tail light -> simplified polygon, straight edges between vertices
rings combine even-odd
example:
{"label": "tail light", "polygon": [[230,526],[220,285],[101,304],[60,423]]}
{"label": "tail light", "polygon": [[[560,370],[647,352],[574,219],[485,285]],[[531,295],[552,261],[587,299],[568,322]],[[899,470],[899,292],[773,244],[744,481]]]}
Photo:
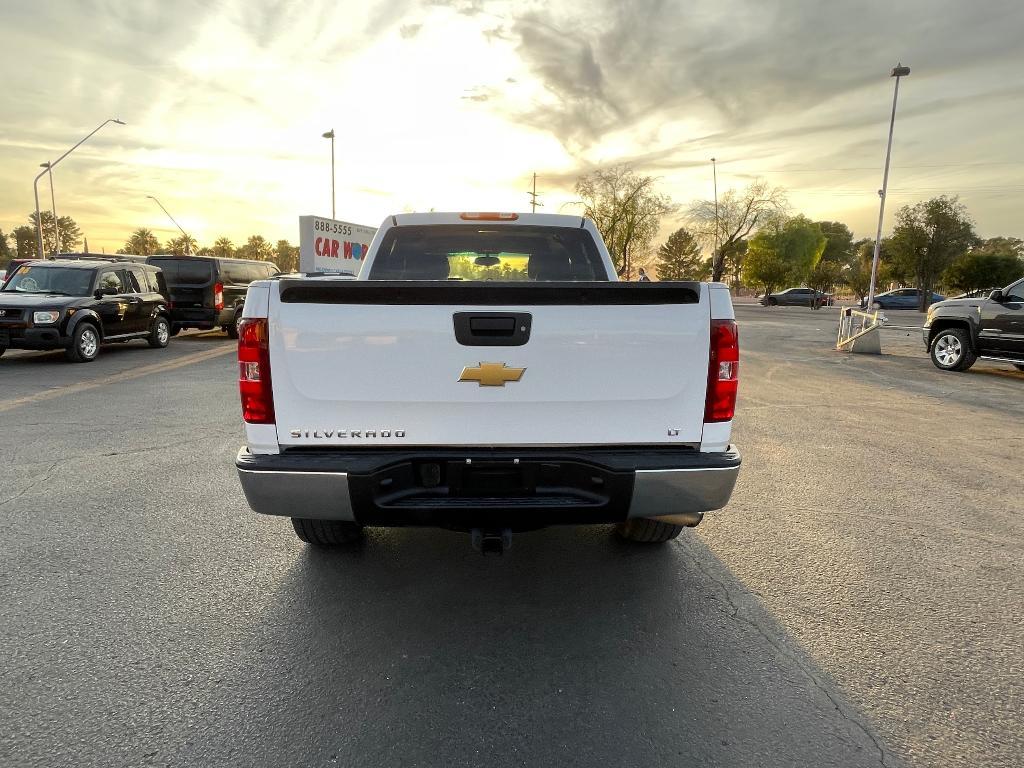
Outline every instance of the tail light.
{"label": "tail light", "polygon": [[738,385],[738,366],[739,360],[738,329],[735,320],[713,320],[711,321],[710,342],[710,352],[704,423],[730,421],[734,416]]}
{"label": "tail light", "polygon": [[219,312],[224,308],[223,285],[222,283],[216,283],[214,287],[214,309]]}
{"label": "tail light", "polygon": [[244,422],[255,424],[273,424],[275,421],[269,353],[269,339],[268,322],[266,318],[243,318],[238,325],[239,388]]}

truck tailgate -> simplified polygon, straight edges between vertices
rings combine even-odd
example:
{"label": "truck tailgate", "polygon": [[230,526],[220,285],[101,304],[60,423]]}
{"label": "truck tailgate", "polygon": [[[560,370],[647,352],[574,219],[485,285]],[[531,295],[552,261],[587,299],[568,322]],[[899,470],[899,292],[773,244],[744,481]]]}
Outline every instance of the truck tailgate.
{"label": "truck tailgate", "polygon": [[708,373],[710,313],[706,286],[695,283],[477,284],[434,282],[328,282],[280,280],[271,295],[269,311],[270,357],[278,437],[281,446],[434,445],[518,446],[700,443]]}

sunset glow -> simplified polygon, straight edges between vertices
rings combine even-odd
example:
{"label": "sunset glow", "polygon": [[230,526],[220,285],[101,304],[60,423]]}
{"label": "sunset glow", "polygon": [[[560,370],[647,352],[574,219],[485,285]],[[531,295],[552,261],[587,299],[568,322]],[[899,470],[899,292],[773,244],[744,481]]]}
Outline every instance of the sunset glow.
{"label": "sunset glow", "polygon": [[[118,249],[135,227],[150,227],[163,242],[177,231],[146,195],[156,195],[202,245],[224,235],[239,243],[251,234],[297,242],[299,214],[330,214],[330,144],[321,133],[336,130],[338,218],[374,225],[391,212],[418,210],[525,210],[534,171],[545,212],[574,212],[576,176],[597,165],[626,162],[661,178],[661,188],[680,204],[712,195],[710,156],[718,157],[719,193],[761,175],[789,189],[792,208],[817,219],[842,219],[860,236],[873,235],[892,88],[887,72],[900,59],[914,67],[901,92],[889,198],[894,207],[943,193],[961,193],[983,236],[1022,235],[1023,165],[1018,153],[1024,79],[1020,8],[1008,3],[1006,19],[956,3],[868,3],[869,12],[852,15],[828,4],[802,12],[750,2],[666,4],[645,0],[629,3],[390,2],[373,5],[314,1],[295,4],[229,1],[216,3],[17,3],[2,10],[5,112],[0,142],[0,229],[9,234],[33,209],[32,182],[41,162],[54,159],[105,119],[119,116],[126,126],[109,125],[54,170],[57,212],[77,220],[94,251]],[[50,193],[45,177],[40,183],[41,202],[49,209]]]}

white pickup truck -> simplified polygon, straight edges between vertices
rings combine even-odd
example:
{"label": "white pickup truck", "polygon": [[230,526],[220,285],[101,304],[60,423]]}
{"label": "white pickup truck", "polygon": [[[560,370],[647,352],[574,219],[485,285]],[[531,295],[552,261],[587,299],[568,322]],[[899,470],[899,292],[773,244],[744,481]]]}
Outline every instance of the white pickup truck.
{"label": "white pickup truck", "polygon": [[576,216],[502,213],[428,213],[391,215],[378,230],[355,280],[326,276],[284,276],[250,284],[239,329],[239,383],[247,443],[236,456],[238,475],[250,508],[259,513],[291,517],[296,535],[309,544],[329,546],[354,541],[366,526],[438,526],[472,533],[474,545],[488,553],[509,547],[512,532],[560,524],[613,524],[625,539],[665,542],[729,501],[742,459],[730,442],[738,379],[738,335],[729,293],[723,284],[691,282],[618,282],[608,252],[592,221]]}

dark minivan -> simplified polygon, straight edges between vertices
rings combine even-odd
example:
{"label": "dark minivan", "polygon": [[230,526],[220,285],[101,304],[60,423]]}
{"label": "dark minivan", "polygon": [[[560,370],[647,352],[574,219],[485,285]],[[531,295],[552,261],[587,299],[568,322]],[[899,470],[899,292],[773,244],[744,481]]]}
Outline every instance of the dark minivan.
{"label": "dark minivan", "polygon": [[268,278],[280,272],[277,266],[270,262],[203,256],[154,255],[146,259],[148,263],[161,269],[168,288],[171,305],[172,336],[184,328],[211,329],[220,327],[232,338],[237,338],[237,326],[248,285],[255,280]]}

